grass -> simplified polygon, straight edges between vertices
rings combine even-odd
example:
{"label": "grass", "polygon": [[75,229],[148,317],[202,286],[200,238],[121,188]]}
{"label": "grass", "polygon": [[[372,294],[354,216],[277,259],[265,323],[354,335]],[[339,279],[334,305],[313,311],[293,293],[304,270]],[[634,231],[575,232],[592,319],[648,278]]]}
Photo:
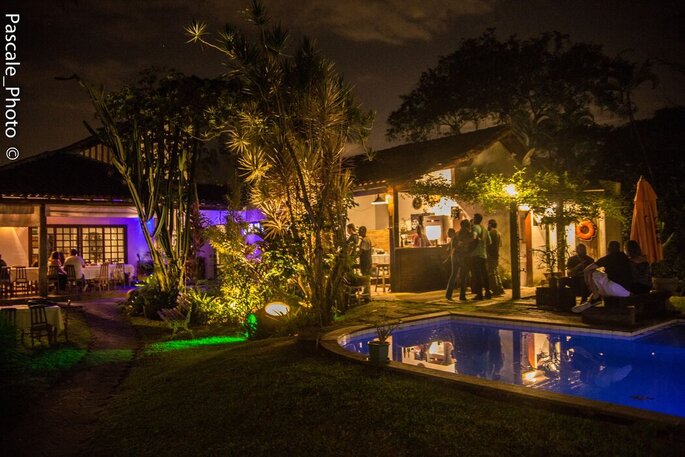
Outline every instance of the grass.
{"label": "grass", "polygon": [[24,347],[19,340],[10,343],[2,352],[6,356],[0,363],[2,374],[0,378],[0,405],[2,405],[2,414],[0,414],[0,428],[5,426],[32,403],[32,399],[46,392],[66,375],[74,370],[75,366],[82,361],[87,352],[88,344],[90,340],[90,332],[82,312],[71,311],[69,317],[69,342],[64,342],[63,337],[59,335],[57,344],[49,347],[44,337],[34,348],[30,348],[30,337],[26,337]]}
{"label": "grass", "polygon": [[483,398],[448,385],[341,361],[297,344],[293,338],[275,338],[256,342],[226,341],[166,351],[144,351],[101,421],[87,452],[91,455],[152,456],[243,455],[348,456],[363,455],[390,456],[457,455],[481,456],[516,455],[663,455],[682,455],[683,442],[673,439],[676,431],[665,426],[615,423],[557,413],[530,405]]}

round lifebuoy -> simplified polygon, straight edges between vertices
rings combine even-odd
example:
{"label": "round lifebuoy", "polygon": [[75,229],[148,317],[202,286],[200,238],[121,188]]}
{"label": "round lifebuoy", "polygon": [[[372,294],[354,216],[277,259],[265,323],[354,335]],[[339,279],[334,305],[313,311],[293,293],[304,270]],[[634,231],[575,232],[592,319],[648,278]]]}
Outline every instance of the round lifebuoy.
{"label": "round lifebuoy", "polygon": [[595,224],[590,220],[586,219],[577,224],[575,232],[577,238],[584,241],[588,241],[594,239],[596,235],[597,231]]}

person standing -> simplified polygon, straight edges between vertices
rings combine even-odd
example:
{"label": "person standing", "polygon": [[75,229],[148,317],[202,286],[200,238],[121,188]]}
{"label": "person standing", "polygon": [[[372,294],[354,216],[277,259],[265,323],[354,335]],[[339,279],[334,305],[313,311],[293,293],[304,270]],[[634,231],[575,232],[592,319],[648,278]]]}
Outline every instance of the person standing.
{"label": "person standing", "polygon": [[499,253],[502,243],[501,238],[501,234],[497,229],[497,222],[493,219],[488,220],[488,235],[486,248],[487,260],[487,266],[489,285],[493,295],[498,296],[503,294],[504,290],[498,269],[499,257]]}
{"label": "person standing", "polygon": [[431,246],[430,242],[425,234],[424,229],[422,225],[417,225],[416,229],[416,233],[412,236],[412,247],[429,247]]}
{"label": "person standing", "polygon": [[[492,295],[489,286],[487,267],[487,260],[486,247],[489,236],[488,231],[483,228],[481,224],[483,217],[480,213],[474,214],[472,233],[472,248],[470,253],[471,259],[471,271],[473,278],[473,283],[475,296],[474,300],[490,299]],[[483,294],[485,291],[485,297]]]}
{"label": "person standing", "polygon": [[460,222],[460,229],[453,238],[450,239],[450,252],[451,274],[448,283],[446,293],[446,298],[451,301],[453,291],[458,282],[460,293],[460,301],[466,301],[466,290],[469,274],[469,249],[472,239],[471,225],[469,221],[465,219]]}
{"label": "person standing", "polygon": [[367,232],[367,228],[364,226],[360,226],[358,232],[360,240],[359,243],[359,261],[361,273],[364,278],[364,294],[368,301],[370,297],[370,278],[372,263],[372,241],[366,236]]}

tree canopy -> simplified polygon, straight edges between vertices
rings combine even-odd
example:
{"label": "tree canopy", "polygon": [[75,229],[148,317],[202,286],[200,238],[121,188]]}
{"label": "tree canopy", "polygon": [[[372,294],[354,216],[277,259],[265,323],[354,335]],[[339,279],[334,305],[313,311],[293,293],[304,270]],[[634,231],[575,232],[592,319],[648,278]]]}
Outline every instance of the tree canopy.
{"label": "tree canopy", "polygon": [[649,65],[637,66],[623,57],[611,58],[605,55],[599,45],[572,42],[568,36],[557,32],[550,32],[525,40],[512,36],[502,42],[496,37],[494,29],[489,29],[482,36],[463,40],[456,51],[440,59],[436,66],[425,71],[414,89],[402,98],[401,106],[389,115],[387,136],[392,139],[421,140],[437,134],[458,134],[464,129],[477,128],[485,124],[507,124],[518,133],[530,149],[527,160],[534,156],[543,168],[559,171],[568,170],[590,158],[594,147],[594,112],[604,109],[621,114],[633,113],[636,109],[629,94],[648,72]]}

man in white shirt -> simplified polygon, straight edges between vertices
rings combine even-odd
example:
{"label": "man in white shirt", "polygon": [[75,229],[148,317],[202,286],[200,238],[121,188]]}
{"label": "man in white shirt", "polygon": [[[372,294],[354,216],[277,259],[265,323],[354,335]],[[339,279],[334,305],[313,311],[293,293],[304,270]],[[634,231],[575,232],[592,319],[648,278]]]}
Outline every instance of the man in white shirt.
{"label": "man in white shirt", "polygon": [[65,259],[64,263],[64,267],[65,271],[68,265],[72,265],[74,267],[76,280],[81,286],[85,285],[85,280],[83,268],[85,267],[85,262],[83,258],[78,255],[78,251],[75,249],[71,249],[70,253],[71,255]]}

